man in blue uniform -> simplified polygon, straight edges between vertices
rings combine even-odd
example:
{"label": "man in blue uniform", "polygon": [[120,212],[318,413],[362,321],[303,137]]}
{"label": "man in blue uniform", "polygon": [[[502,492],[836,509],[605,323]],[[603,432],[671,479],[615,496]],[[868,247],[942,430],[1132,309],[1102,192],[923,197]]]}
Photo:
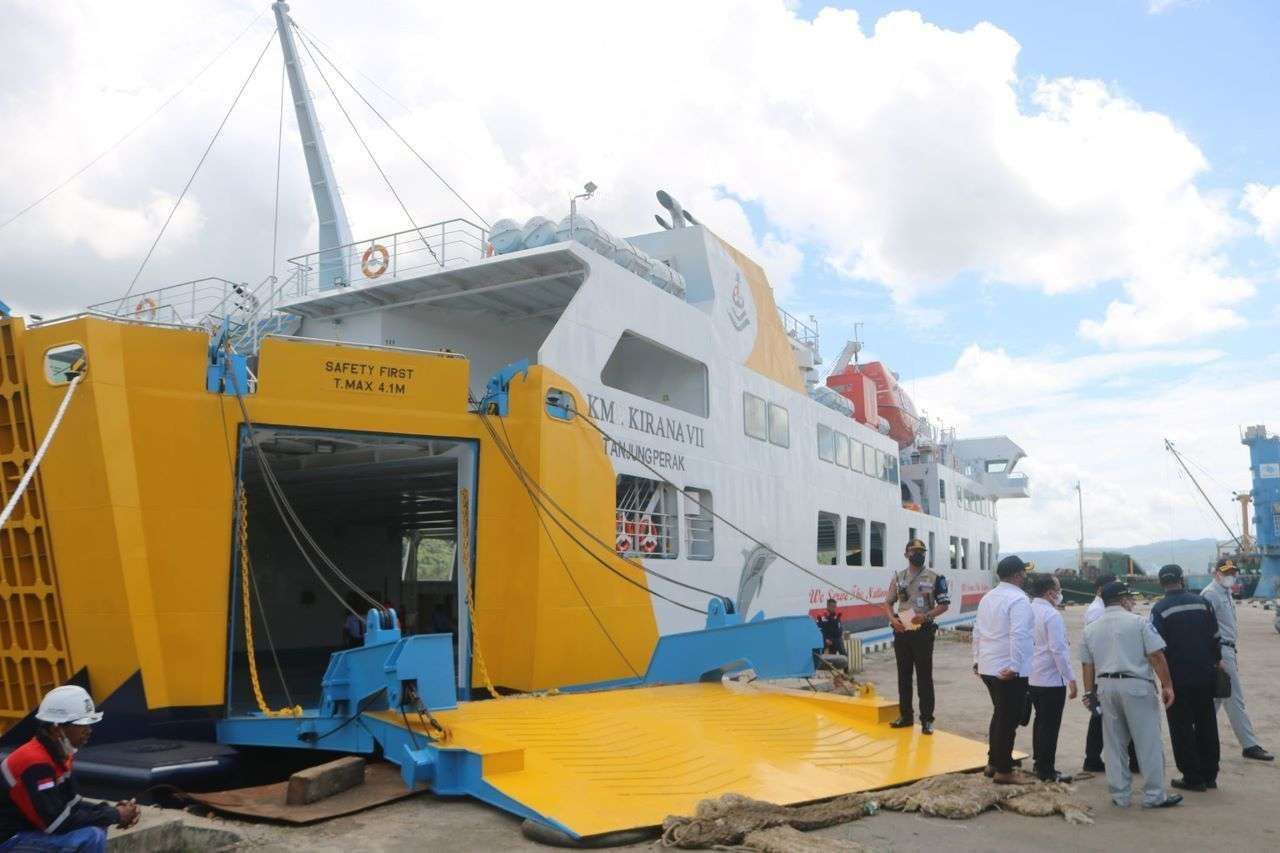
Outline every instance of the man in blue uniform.
{"label": "man in blue uniform", "polygon": [[1200,596],[1186,590],[1181,566],[1170,564],[1159,569],[1158,577],[1166,596],[1151,609],[1151,622],[1166,644],[1165,655],[1171,675],[1175,694],[1174,702],[1166,711],[1175,763],[1183,776],[1171,780],[1171,785],[1182,790],[1199,791],[1217,787],[1220,752],[1214,695],[1217,672],[1221,665],[1218,624],[1212,606]]}
{"label": "man in blue uniform", "polygon": [[829,598],[826,603],[826,612],[816,620],[822,636],[824,654],[843,654],[843,632],[835,598]]}

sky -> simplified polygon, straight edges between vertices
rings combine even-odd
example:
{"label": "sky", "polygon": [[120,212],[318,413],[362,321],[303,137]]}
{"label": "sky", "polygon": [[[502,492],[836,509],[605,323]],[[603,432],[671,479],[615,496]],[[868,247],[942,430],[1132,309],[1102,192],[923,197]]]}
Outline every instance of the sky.
{"label": "sky", "polygon": [[[315,43],[436,170],[487,218],[564,215],[569,194],[589,179],[601,187],[583,210],[620,235],[652,231],[653,190],[666,187],[705,224],[763,263],[785,308],[817,320],[828,365],[858,328],[866,354],[897,370],[918,407],[962,436],[1007,434],[1024,448],[1033,497],[1000,504],[1001,549],[1069,547],[1077,538],[1076,483],[1084,490],[1086,544],[1099,546],[1226,534],[1163,446],[1165,436],[1183,451],[1219,510],[1236,524],[1233,491],[1249,488],[1243,425],[1280,422],[1280,152],[1278,16],[1266,0],[1134,0],[843,2],[748,0],[443,4],[388,0],[355,17],[340,0],[297,0],[292,13]],[[12,258],[0,295],[16,312],[54,316],[137,290],[210,275],[255,283],[316,246],[316,223],[293,116],[281,113],[281,61],[263,0],[89,3],[0,0],[0,224],[58,185],[58,192],[0,229],[0,250]],[[419,223],[471,215],[332,73],[337,99],[310,65],[308,73],[355,236],[400,232],[409,225],[337,104],[343,104]],[[147,263],[145,257],[241,86],[245,88]]]}

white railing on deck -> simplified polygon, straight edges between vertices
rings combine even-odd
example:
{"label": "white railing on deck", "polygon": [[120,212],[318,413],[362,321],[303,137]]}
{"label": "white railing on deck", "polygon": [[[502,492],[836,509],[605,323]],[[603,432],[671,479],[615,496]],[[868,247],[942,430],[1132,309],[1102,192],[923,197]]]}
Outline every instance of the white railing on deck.
{"label": "white railing on deck", "polygon": [[818,331],[814,328],[800,320],[779,306],[778,311],[785,331],[793,339],[817,353],[819,344]]}
{"label": "white railing on deck", "polygon": [[[339,287],[350,287],[416,276],[485,258],[488,248],[488,231],[482,227],[464,219],[452,219],[304,255],[291,259],[299,274],[297,296],[312,294],[322,289],[321,274],[336,275],[335,281]],[[382,262],[382,250],[386,253],[385,267]]]}
{"label": "white railing on deck", "polygon": [[132,320],[161,323],[169,325],[208,326],[207,318],[236,312],[252,302],[254,294],[273,280],[269,278],[255,286],[216,277],[206,277],[163,287],[88,306],[89,312]]}

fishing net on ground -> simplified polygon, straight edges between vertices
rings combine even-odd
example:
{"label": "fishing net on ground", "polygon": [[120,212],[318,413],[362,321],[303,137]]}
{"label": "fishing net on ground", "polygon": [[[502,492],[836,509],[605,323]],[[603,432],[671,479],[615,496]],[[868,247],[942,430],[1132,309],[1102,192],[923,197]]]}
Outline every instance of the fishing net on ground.
{"label": "fishing net on ground", "polygon": [[775,853],[804,853],[812,848],[866,850],[863,846],[835,847],[836,839],[810,839],[800,832],[856,821],[881,809],[910,812],[954,819],[970,819],[993,807],[1028,816],[1062,815],[1069,823],[1091,824],[1087,806],[1076,800],[1067,784],[1043,782],[1028,774],[1020,774],[1019,784],[997,785],[978,773],[957,773],[935,777],[886,791],[851,794],[823,802],[798,806],[780,806],[733,794],[699,803],[693,817],[668,817],[663,825],[662,846],[701,849],[736,846]]}

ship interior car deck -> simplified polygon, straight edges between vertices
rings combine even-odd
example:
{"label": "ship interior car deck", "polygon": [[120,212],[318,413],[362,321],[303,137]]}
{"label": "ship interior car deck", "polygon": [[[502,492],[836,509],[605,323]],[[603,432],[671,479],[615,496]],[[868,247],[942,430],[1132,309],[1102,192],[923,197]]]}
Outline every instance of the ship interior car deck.
{"label": "ship interior car deck", "polygon": [[[253,436],[303,527],[342,571],[356,581],[370,599],[396,608],[405,635],[421,630],[445,631],[456,624],[455,566],[459,442],[441,439],[325,430],[256,426]],[[315,704],[330,655],[344,646],[343,627],[349,613],[325,588],[307,558],[328,575],[313,549],[299,550],[275,505],[247,432],[242,431],[242,472],[246,495],[247,540],[254,588],[250,603],[262,688],[269,705]],[[245,651],[242,596],[238,585],[232,590],[234,617],[228,629],[232,649],[228,709],[232,714],[256,709]],[[345,602],[363,618],[371,604],[351,593]],[[231,534],[239,541],[239,526]]]}

